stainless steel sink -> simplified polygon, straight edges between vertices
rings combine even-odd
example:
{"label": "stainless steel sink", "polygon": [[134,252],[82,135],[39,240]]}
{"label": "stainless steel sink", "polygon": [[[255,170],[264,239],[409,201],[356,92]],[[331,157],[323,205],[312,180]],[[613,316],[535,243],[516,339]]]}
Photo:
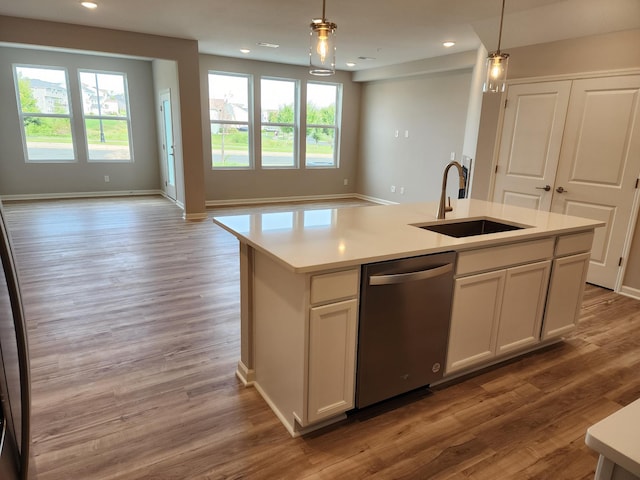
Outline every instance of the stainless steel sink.
{"label": "stainless steel sink", "polygon": [[511,224],[485,218],[480,219],[466,220],[454,222],[425,224],[417,224],[413,226],[431,231],[452,237],[458,238],[472,236],[489,234],[522,229],[528,227],[523,225]]}

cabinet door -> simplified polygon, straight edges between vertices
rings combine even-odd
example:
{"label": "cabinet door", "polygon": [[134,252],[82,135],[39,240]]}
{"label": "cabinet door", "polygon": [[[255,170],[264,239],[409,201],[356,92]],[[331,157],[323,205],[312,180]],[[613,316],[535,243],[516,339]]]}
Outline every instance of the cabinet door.
{"label": "cabinet door", "polygon": [[498,323],[503,294],[506,271],[500,270],[492,272],[456,279],[455,285],[449,341],[448,348],[446,373],[447,373],[480,363],[494,356]]}
{"label": "cabinet door", "polygon": [[307,421],[310,423],[345,412],[354,407],[355,369],[356,337],[357,327],[357,299],[311,308],[309,329],[308,402]]}
{"label": "cabinet door", "polygon": [[496,353],[501,354],[535,344],[539,341],[549,279],[551,260],[507,269],[505,286],[498,331],[497,348]]}
{"label": "cabinet door", "polygon": [[590,257],[589,253],[555,259],[553,265],[542,335],[543,340],[549,338],[560,336],[572,330],[576,325],[582,300]]}

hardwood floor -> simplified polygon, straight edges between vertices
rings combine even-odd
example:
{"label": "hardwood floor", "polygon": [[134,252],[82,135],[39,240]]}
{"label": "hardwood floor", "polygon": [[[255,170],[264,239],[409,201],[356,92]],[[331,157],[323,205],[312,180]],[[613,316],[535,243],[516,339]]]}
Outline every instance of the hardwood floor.
{"label": "hardwood floor", "polygon": [[[579,329],[564,342],[432,392],[425,390],[355,413],[344,422],[303,438],[292,439],[254,388],[244,388],[234,375],[239,353],[239,298],[238,247],[236,239],[209,221],[185,223],[180,209],[160,197],[69,200],[4,204],[20,271],[29,335],[32,375],[34,480],[191,479],[593,479],[597,455],[583,444],[586,428],[640,396],[640,302],[592,286],[586,290]],[[246,211],[249,207],[211,209],[210,213]],[[353,202],[334,202],[343,207]],[[261,208],[285,209],[282,205]]]}

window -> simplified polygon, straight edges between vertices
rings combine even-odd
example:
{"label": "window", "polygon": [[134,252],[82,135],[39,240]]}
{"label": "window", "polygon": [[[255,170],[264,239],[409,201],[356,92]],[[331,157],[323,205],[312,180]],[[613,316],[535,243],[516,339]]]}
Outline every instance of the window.
{"label": "window", "polygon": [[239,75],[216,73],[209,73],[209,110],[211,139],[212,163],[212,168],[248,168],[252,166],[251,158],[250,125],[251,114],[249,88],[250,77],[246,75]]}
{"label": "window", "polygon": [[18,98],[20,118],[23,129],[23,142],[27,161],[72,161],[76,159],[71,126],[72,122],[68,89],[67,73],[65,69],[40,67],[20,66],[14,66],[14,74]]}
{"label": "window", "polygon": [[130,141],[130,125],[128,99],[125,74],[120,73],[107,73],[91,71],[80,71],[79,75],[82,98],[85,134],[89,161],[131,161],[132,155]]}
{"label": "window", "polygon": [[307,85],[306,144],[306,167],[337,167],[336,157],[338,133],[338,117],[337,108],[340,90],[338,85],[325,83],[309,83]]}
{"label": "window", "polygon": [[262,167],[296,167],[297,123],[297,111],[296,107],[297,89],[297,82],[293,80],[285,80],[262,78],[261,83],[261,121]]}

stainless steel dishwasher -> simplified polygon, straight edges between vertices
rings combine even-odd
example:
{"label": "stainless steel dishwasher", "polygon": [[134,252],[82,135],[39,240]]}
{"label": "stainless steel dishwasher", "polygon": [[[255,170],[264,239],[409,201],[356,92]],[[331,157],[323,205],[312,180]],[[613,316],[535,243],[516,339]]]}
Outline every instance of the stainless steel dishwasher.
{"label": "stainless steel dishwasher", "polygon": [[429,384],[442,377],[446,356],[453,289],[453,277],[456,252],[448,252],[436,254],[363,265],[362,276],[356,390],[356,406],[361,408]]}

